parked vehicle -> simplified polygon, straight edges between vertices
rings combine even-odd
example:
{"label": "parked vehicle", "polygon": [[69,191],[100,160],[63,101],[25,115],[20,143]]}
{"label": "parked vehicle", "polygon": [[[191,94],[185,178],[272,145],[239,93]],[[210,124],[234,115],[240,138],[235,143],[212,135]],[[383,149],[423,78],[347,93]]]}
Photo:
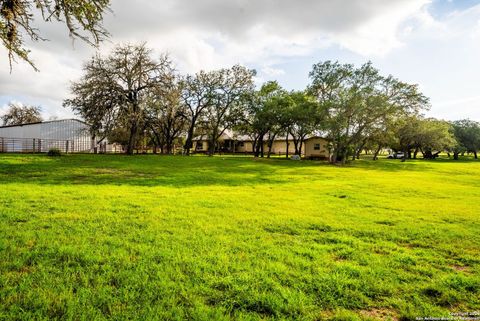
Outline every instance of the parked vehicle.
{"label": "parked vehicle", "polygon": [[402,152],[395,152],[390,154],[386,157],[389,159],[400,159],[404,157],[404,153]]}

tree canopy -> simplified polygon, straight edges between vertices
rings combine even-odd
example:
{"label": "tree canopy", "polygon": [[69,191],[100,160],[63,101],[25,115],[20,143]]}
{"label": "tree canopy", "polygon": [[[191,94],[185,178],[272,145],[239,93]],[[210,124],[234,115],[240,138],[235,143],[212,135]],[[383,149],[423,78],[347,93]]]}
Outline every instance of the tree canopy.
{"label": "tree canopy", "polygon": [[369,62],[357,68],[351,64],[341,64],[337,62],[326,61],[313,66],[310,76],[312,82],[309,88],[310,93],[316,97],[319,103],[323,105],[326,110],[326,119],[325,123],[326,133],[333,146],[331,162],[345,162],[348,156],[353,155],[357,146],[361,144],[366,134],[385,123],[384,119],[399,117],[405,115],[418,113],[419,111],[428,107],[428,98],[421,94],[417,85],[411,85],[400,81],[391,76],[382,76],[378,70]]}
{"label": "tree canopy", "polygon": [[104,138],[118,126],[124,127],[128,132],[127,154],[132,154],[134,149],[137,137],[145,125],[149,100],[152,94],[156,94],[169,87],[171,82],[175,79],[170,61],[165,54],[158,59],[151,58],[151,50],[143,45],[129,45],[117,46],[108,57],[103,57],[98,55],[92,58],[84,67],[84,75],[79,81],[72,84],[71,88],[74,98],[65,101],[64,106],[70,107],[90,123],[94,132]]}
{"label": "tree canopy", "polygon": [[12,102],[8,104],[8,108],[7,112],[3,115],[1,117],[2,122],[4,126],[25,124],[39,122],[43,120],[41,116],[41,108],[37,106],[22,105]]}
{"label": "tree canopy", "polygon": [[29,56],[29,51],[25,46],[25,36],[34,41],[45,40],[38,29],[34,24],[35,19],[39,19],[47,22],[52,21],[56,21],[65,23],[71,37],[81,39],[92,45],[96,45],[104,38],[108,35],[107,31],[103,28],[102,23],[104,13],[109,7],[110,0],[2,0],[0,3],[0,38],[3,45],[7,50],[11,68],[13,62],[18,58],[27,62],[34,68],[37,69]]}
{"label": "tree canopy", "polygon": [[153,146],[155,152],[159,146],[162,153],[172,153],[183,145],[182,152],[189,156],[195,141],[208,141],[208,154],[233,148],[231,142],[222,147],[221,138],[224,133],[232,131],[234,141],[239,134],[250,137],[253,154],[258,157],[271,156],[273,144],[284,140],[287,159],[289,155],[289,146],[293,142],[294,154],[301,155],[306,141],[309,137],[326,139],[331,163],[345,163],[350,156],[353,161],[358,158],[362,150],[370,149],[376,160],[380,151],[387,148],[405,155],[403,159],[416,158],[418,153],[429,159],[434,158],[442,151],[453,152],[455,157],[464,152],[477,154],[480,147],[480,123],[468,120],[451,122],[425,117],[421,113],[429,108],[429,99],[422,94],[417,85],[403,82],[390,75],[385,76],[369,62],[359,66],[328,61],[315,64],[310,74],[311,84],[303,91],[286,91],[277,81],[269,81],[256,88],[254,82],[255,71],[239,65],[226,68],[183,75],[176,72],[166,54],[154,59],[151,49],[142,44],[117,46],[107,57],[97,55],[84,65],[84,76],[72,85],[73,98],[65,100],[64,105],[71,108],[91,124],[93,134],[126,146],[126,152],[130,154],[140,146]]}
{"label": "tree canopy", "polygon": [[452,122],[453,133],[456,139],[457,143],[453,149],[454,157],[457,158],[459,153],[468,152],[473,153],[475,158],[478,159],[477,153],[480,148],[480,123],[478,122],[467,119]]}

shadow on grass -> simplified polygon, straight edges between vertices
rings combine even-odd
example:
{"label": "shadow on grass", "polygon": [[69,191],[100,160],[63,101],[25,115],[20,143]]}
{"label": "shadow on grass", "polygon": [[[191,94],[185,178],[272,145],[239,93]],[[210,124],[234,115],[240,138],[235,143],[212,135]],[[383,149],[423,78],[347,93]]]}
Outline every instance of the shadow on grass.
{"label": "shadow on grass", "polygon": [[69,185],[81,184],[90,185],[123,185],[146,186],[171,186],[182,187],[218,185],[227,186],[251,186],[265,184],[286,184],[301,180],[307,180],[314,177],[328,179],[334,171],[353,170],[367,170],[383,172],[396,172],[423,171],[432,170],[437,164],[446,163],[478,163],[473,159],[467,159],[456,161],[443,158],[435,160],[409,160],[403,163],[399,160],[380,159],[376,161],[365,159],[351,162],[344,167],[335,167],[325,162],[311,161],[292,161],[280,158],[264,159],[256,159],[252,157],[238,156],[218,156],[214,157],[198,156],[187,157],[179,156],[139,155],[134,156],[116,155],[69,155],[57,158],[53,158],[42,155],[0,154],[0,184],[19,183],[30,183],[34,180],[36,184]]}
{"label": "shadow on grass", "polygon": [[442,164],[480,164],[480,160],[476,160],[472,157],[468,157],[457,160],[451,158],[443,157],[432,160],[424,159],[420,158],[416,159],[410,159],[404,162],[399,159],[387,159],[386,156],[375,161],[370,157],[366,157],[359,160],[348,163],[347,167],[356,168],[360,168],[369,170],[393,172],[410,171],[425,171],[434,170],[437,165]]}
{"label": "shadow on grass", "polygon": [[147,186],[170,186],[183,187],[216,185],[235,186],[266,184],[275,184],[289,182],[298,175],[305,176],[305,172],[297,169],[314,166],[319,166],[319,163],[307,162],[296,162],[280,159],[255,159],[251,157],[220,156],[216,157],[195,157],[144,155],[133,156],[117,155],[69,155],[58,158],[52,158],[42,155],[5,155],[0,155],[0,183],[30,183],[34,181],[38,184],[67,185],[83,184],[94,185],[124,185]]}

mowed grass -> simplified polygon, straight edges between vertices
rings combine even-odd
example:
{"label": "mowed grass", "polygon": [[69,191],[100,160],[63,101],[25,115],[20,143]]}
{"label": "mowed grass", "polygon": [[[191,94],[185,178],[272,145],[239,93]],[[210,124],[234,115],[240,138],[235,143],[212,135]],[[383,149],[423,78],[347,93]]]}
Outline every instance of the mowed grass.
{"label": "mowed grass", "polygon": [[0,155],[0,320],[230,320],[288,319],[298,320],[411,320],[417,317],[441,317],[450,313],[480,310],[480,163],[472,160],[455,162],[446,160],[400,162],[396,160],[357,161],[347,167],[337,167],[320,162],[252,159],[248,157],[182,157],[99,155],[71,155],[55,158],[39,155]]}

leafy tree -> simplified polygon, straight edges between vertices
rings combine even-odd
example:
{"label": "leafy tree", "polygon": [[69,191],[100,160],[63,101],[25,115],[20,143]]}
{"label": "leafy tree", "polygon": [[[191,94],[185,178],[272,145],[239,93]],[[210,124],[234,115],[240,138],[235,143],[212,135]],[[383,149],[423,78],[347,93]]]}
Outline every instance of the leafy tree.
{"label": "leafy tree", "polygon": [[268,147],[268,154],[270,156],[272,144],[275,138],[284,131],[283,121],[286,109],[293,103],[288,94],[276,81],[271,81],[263,84],[259,90],[250,90],[246,96],[246,106],[242,120],[242,124],[238,127],[245,133],[251,136],[253,141],[253,149],[255,157],[264,157],[264,147],[266,139]]}
{"label": "leafy tree", "polygon": [[33,26],[34,18],[39,17],[45,21],[60,21],[65,23],[69,31],[72,38],[79,38],[93,45],[97,45],[102,39],[108,35],[106,31],[101,24],[105,12],[109,7],[109,0],[2,0],[0,3],[0,38],[4,46],[7,50],[10,63],[10,68],[12,63],[17,57],[27,62],[36,70],[35,66],[29,57],[29,50],[25,48],[25,43],[24,36],[29,37],[32,41],[44,40],[37,28]]}
{"label": "leafy tree", "polygon": [[43,120],[40,113],[41,112],[41,108],[37,106],[33,106],[23,105],[12,102],[8,104],[9,108],[5,114],[1,118],[4,126],[14,125],[18,125],[30,123],[40,122]]}
{"label": "leafy tree", "polygon": [[360,146],[367,132],[376,127],[385,117],[398,117],[405,114],[414,113],[428,106],[428,99],[418,91],[418,86],[401,82],[391,76],[385,77],[381,76],[376,68],[369,62],[356,69],[352,64],[340,64],[336,62],[329,61],[315,65],[310,75],[312,82],[309,88],[310,93],[316,97],[326,110],[326,131],[333,147],[332,162],[340,161],[344,163],[349,155],[354,155],[356,147]]}
{"label": "leafy tree", "polygon": [[456,145],[456,141],[451,131],[451,127],[448,122],[431,118],[423,118],[416,116],[403,119],[403,125],[399,127],[397,134],[399,147],[404,153],[403,161],[408,158],[412,158],[412,150],[414,154],[413,158],[416,158],[416,153],[421,152],[424,158],[430,159],[434,158],[442,151],[451,149],[452,147]]}
{"label": "leafy tree", "polygon": [[166,54],[158,60],[151,58],[151,51],[143,43],[141,45],[131,45],[117,46],[109,56],[104,58],[98,55],[94,57],[84,67],[84,75],[81,80],[72,84],[71,88],[74,98],[65,100],[64,106],[71,108],[91,124],[93,133],[106,137],[119,123],[124,124],[128,132],[127,154],[133,154],[137,135],[146,126],[148,99],[153,92],[158,92],[159,88],[170,82],[173,74],[171,63]]}
{"label": "leafy tree", "polygon": [[184,146],[184,154],[189,155],[193,145],[193,140],[198,123],[198,122],[204,115],[207,108],[211,106],[215,98],[215,91],[219,84],[220,80],[216,77],[212,77],[213,74],[202,70],[194,75],[188,75],[184,78],[182,88],[182,100],[186,107],[183,116],[187,123],[187,134]]}
{"label": "leafy tree", "polygon": [[301,155],[302,151],[302,146],[307,136],[320,129],[325,115],[324,110],[320,107],[322,107],[315,99],[315,98],[303,92],[293,92],[289,95],[293,102],[292,107],[289,112],[288,118],[290,121],[288,128],[288,132],[292,137],[295,149],[295,154]]}
{"label": "leafy tree", "polygon": [[225,130],[233,128],[238,121],[246,107],[244,99],[246,93],[251,91],[254,87],[253,78],[255,74],[255,70],[249,70],[242,66],[236,65],[229,69],[222,69],[217,71],[213,71],[209,73],[210,78],[215,79],[216,88],[215,86],[210,103],[207,107],[206,112],[202,120],[202,127],[206,132],[209,142],[209,155],[213,155],[214,151],[219,139]]}
{"label": "leafy tree", "polygon": [[[390,117],[385,117],[381,119],[371,128],[366,133],[363,147],[372,151],[373,151],[373,160],[377,160],[379,154],[382,149],[398,145],[396,138],[396,134],[399,128],[400,124],[398,119]],[[362,146],[357,148],[357,153],[356,157],[358,160],[361,150]]]}
{"label": "leafy tree", "polygon": [[183,88],[181,82],[177,79],[172,79],[171,83],[152,92],[148,102],[147,119],[148,127],[152,132],[152,139],[155,145],[160,147],[162,153],[172,154],[175,141],[179,139],[180,135],[185,131],[187,123],[184,115],[186,111],[181,97]]}
{"label": "leafy tree", "polygon": [[465,152],[469,152],[474,154],[475,159],[478,158],[477,154],[480,147],[480,123],[467,119],[451,122],[453,130],[457,143],[453,151],[455,160],[459,158],[458,157],[459,153]]}

